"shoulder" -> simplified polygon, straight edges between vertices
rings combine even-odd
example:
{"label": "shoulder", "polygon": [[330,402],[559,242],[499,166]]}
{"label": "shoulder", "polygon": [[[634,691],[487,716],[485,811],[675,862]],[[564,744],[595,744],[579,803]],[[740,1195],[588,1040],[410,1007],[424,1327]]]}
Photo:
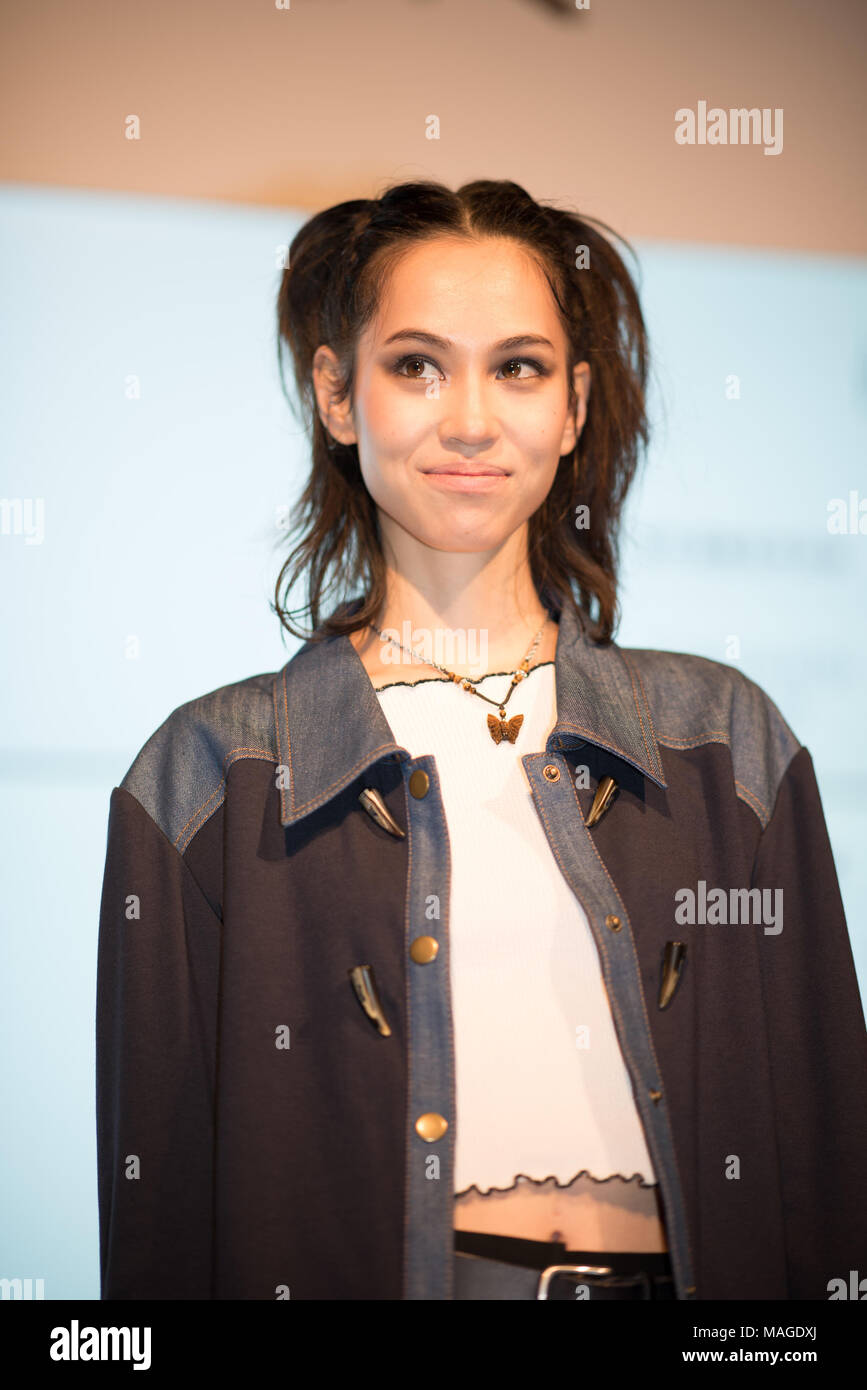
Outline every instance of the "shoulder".
{"label": "shoulder", "polygon": [[730,749],[737,791],[766,824],[786,770],[802,746],[773,700],[762,687],[735,666],[693,654],[645,649],[619,648],[647,706],[657,743],[680,751],[711,743],[722,743]]}
{"label": "shoulder", "polygon": [[230,765],[242,758],[256,758],[277,762],[275,727],[274,686],[278,671],[254,676],[222,687],[178,706],[146,741],[121,782],[121,787],[135,797],[174,845],[183,852],[198,829],[221,806],[225,793],[225,778]]}

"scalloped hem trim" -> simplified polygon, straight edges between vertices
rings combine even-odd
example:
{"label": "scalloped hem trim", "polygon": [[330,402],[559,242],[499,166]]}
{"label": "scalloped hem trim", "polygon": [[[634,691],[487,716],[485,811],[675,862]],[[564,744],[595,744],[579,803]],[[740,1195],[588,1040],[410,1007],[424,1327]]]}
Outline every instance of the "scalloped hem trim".
{"label": "scalloped hem trim", "polygon": [[556,1187],[562,1190],[569,1187],[580,1178],[585,1177],[598,1184],[606,1184],[616,1180],[626,1184],[631,1183],[638,1179],[638,1186],[647,1189],[658,1187],[658,1182],[647,1182],[642,1174],[636,1173],[629,1178],[619,1173],[612,1174],[604,1178],[599,1178],[583,1168],[565,1183],[560,1183],[554,1174],[542,1179],[535,1179],[523,1173],[518,1174],[510,1185],[502,1188],[494,1186],[484,1190],[474,1183],[454,1194],[457,1198],[474,1191],[481,1196],[486,1196],[493,1192],[500,1193],[515,1190],[520,1178],[538,1188],[552,1181]]}

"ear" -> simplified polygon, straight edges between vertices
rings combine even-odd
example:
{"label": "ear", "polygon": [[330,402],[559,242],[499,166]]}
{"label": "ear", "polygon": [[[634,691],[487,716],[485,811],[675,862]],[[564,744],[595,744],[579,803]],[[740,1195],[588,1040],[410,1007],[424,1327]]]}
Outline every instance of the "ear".
{"label": "ear", "polygon": [[577,401],[574,412],[569,415],[565,425],[561,441],[560,456],[570,453],[574,448],[586,422],[587,408],[591,383],[591,371],[588,363],[584,361],[576,365],[573,370],[573,384]]}
{"label": "ear", "polygon": [[312,369],[314,390],[322,423],[333,439],[343,444],[357,443],[351,405],[348,396],[342,401],[337,400],[341,379],[336,355],[328,345],[321,345],[314,354]]}

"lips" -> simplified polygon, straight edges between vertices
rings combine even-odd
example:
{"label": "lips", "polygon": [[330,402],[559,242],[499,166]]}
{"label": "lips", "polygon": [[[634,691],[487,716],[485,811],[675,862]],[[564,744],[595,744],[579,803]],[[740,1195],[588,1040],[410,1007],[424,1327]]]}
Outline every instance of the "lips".
{"label": "lips", "polygon": [[506,476],[506,470],[493,466],[445,464],[429,469],[421,470],[426,473],[443,474],[471,477],[480,476]]}

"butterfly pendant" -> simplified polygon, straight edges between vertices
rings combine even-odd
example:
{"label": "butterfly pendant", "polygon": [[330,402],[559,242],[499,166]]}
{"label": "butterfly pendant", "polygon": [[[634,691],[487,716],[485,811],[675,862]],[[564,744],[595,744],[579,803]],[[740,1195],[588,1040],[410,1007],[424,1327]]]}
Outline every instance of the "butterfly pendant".
{"label": "butterfly pendant", "polygon": [[488,713],[487,720],[488,727],[495,744],[499,744],[504,739],[514,745],[524,717],[521,713],[508,720],[501,720]]}

